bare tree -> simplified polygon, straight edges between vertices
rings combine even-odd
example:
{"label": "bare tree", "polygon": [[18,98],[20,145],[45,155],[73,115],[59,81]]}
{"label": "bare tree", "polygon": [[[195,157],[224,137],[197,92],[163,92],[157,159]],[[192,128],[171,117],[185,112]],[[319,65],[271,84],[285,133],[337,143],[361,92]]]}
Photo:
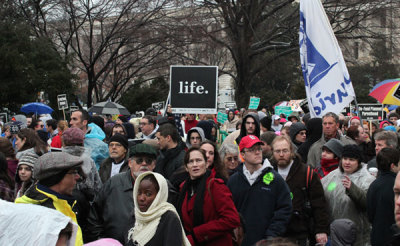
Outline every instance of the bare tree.
{"label": "bare tree", "polygon": [[158,75],[156,69],[160,68],[168,57],[164,54],[166,50],[161,43],[167,41],[160,29],[165,15],[164,9],[171,6],[171,2],[167,0],[148,1],[142,0],[127,0],[115,1],[101,0],[97,1],[85,0],[52,1],[28,0],[19,0],[21,9],[36,31],[36,35],[45,35],[51,37],[57,49],[64,55],[65,59],[71,59],[73,68],[87,84],[87,104],[89,108],[92,104],[92,96],[94,92],[95,101],[101,101],[107,99],[116,100],[121,94],[136,78],[143,77],[150,79]]}
{"label": "bare tree", "polygon": [[[292,56],[298,49],[299,3],[293,0],[257,0],[253,1],[237,0],[207,0],[199,1],[193,0],[192,5],[192,21],[198,24],[194,27],[200,32],[214,45],[221,47],[231,55],[233,66],[226,66],[233,69],[221,71],[228,73],[234,78],[236,90],[236,100],[239,106],[245,106],[248,102],[251,85],[257,81],[257,76],[261,71],[269,69],[268,65],[274,62],[279,58],[288,55]],[[361,40],[367,42],[373,39],[385,38],[386,33],[372,24],[377,22],[373,18],[382,18],[382,13],[386,16],[389,9],[399,5],[396,1],[390,0],[384,2],[380,1],[372,1],[357,0],[345,1],[327,0],[323,3],[337,37],[345,45],[347,40],[353,40],[347,44],[354,46],[354,40]],[[268,88],[268,81],[263,81]],[[198,59],[191,57],[192,61]],[[205,61],[199,58],[199,62]]]}

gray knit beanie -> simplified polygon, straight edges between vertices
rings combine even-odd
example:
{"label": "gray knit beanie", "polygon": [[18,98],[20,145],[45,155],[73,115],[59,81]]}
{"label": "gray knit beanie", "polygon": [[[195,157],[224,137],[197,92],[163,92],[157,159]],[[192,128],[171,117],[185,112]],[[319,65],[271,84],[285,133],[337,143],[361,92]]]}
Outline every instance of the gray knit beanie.
{"label": "gray knit beanie", "polygon": [[332,152],[339,158],[343,157],[342,156],[343,150],[343,146],[342,142],[337,139],[333,138],[323,145],[323,146]]}
{"label": "gray knit beanie", "polygon": [[23,154],[20,158],[18,162],[18,168],[21,165],[26,165],[32,168],[33,170],[36,161],[38,160],[39,156],[33,151],[27,151],[27,152]]}

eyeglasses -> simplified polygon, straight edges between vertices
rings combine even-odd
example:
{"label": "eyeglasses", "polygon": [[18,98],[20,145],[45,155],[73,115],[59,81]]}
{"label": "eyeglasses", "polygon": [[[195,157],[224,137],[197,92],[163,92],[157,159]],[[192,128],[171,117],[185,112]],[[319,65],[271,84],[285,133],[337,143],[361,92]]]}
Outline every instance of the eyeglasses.
{"label": "eyeglasses", "polygon": [[227,157],[227,161],[231,162],[234,161],[234,162],[238,161],[238,157],[236,156],[232,157]]}
{"label": "eyeglasses", "polygon": [[254,147],[247,149],[247,152],[254,153],[252,152],[262,151],[262,148],[259,146],[255,147]]}
{"label": "eyeglasses", "polygon": [[135,162],[138,164],[142,164],[144,162],[148,165],[153,164],[151,163],[155,160],[151,158],[147,158],[137,157],[139,158],[134,158]]}
{"label": "eyeglasses", "polygon": [[285,149],[281,150],[274,150],[272,151],[276,154],[279,154],[284,153],[282,154],[287,154],[291,151],[288,149]]}

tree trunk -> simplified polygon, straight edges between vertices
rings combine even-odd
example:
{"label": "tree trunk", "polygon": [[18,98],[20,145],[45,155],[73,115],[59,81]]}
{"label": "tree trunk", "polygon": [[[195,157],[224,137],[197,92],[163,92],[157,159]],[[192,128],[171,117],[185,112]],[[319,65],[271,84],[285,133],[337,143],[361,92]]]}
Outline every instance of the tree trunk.
{"label": "tree trunk", "polygon": [[92,93],[95,85],[94,76],[92,71],[89,71],[87,72],[88,76],[88,83],[87,100],[87,108],[89,108],[91,107],[93,102],[92,101]]}

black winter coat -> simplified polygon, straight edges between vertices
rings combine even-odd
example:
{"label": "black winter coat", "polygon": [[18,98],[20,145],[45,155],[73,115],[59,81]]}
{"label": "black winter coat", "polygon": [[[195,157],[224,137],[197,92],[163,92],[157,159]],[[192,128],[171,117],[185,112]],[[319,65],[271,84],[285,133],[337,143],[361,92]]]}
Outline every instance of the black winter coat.
{"label": "black winter coat", "polygon": [[91,242],[100,238],[113,238],[123,243],[128,230],[130,229],[130,225],[134,224],[134,213],[133,190],[133,183],[134,181],[129,170],[125,172],[115,175],[105,183],[102,188],[96,196],[93,203],[88,217],[89,233],[88,237]]}
{"label": "black winter coat", "polygon": [[369,221],[372,225],[371,238],[371,243],[373,246],[378,245],[387,245],[390,240],[394,234],[391,227],[395,222],[394,209],[394,193],[393,188],[396,176],[396,173],[392,172],[381,172],[377,179],[371,183],[367,193],[367,212]]}
{"label": "black winter coat", "polygon": [[[145,246],[155,246],[174,245],[181,246],[183,242],[182,234],[183,236],[181,224],[179,217],[175,213],[171,211],[166,211],[161,217],[156,231],[154,236],[152,237],[150,241],[145,244]],[[133,246],[135,245],[132,240],[128,240],[127,233],[126,237],[127,241],[124,245],[129,246]]]}
{"label": "black winter coat", "polygon": [[154,170],[154,172],[156,172],[162,175],[168,180],[170,179],[172,175],[179,167],[183,166],[183,161],[185,153],[185,145],[183,142],[179,142],[177,146],[174,148],[165,150],[161,150],[156,162],[156,166]]}
{"label": "black winter coat", "polygon": [[[236,173],[231,176],[228,181],[228,186],[232,193],[234,203],[239,213],[243,216],[246,232],[242,245],[247,246],[255,244],[257,241],[271,237],[283,236],[292,213],[292,206],[289,189],[287,185],[280,175],[270,167],[265,168],[252,186],[243,173],[243,163],[238,168]],[[263,178],[268,173],[272,173],[274,179],[268,184],[265,183]]]}

